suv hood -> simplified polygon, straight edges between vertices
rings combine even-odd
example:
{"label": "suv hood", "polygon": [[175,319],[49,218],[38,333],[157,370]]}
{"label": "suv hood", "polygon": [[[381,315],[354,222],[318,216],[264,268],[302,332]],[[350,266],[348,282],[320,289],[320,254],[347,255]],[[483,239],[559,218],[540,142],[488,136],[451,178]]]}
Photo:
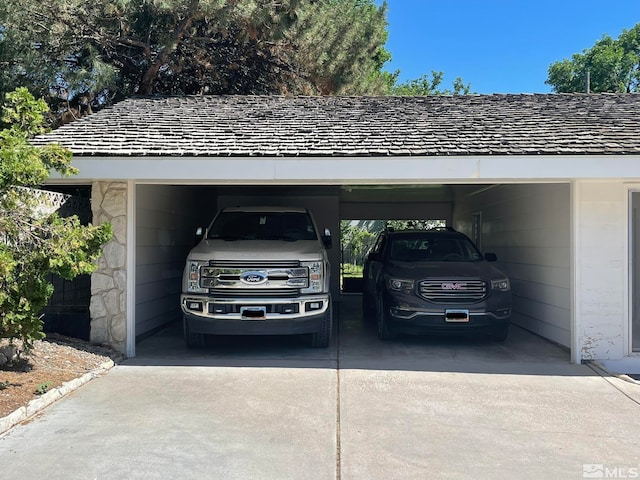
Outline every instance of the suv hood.
{"label": "suv hood", "polygon": [[483,260],[483,261],[474,262],[392,262],[387,265],[385,273],[395,277],[416,280],[424,279],[429,277],[446,278],[476,278],[495,279],[506,278],[507,276],[488,262]]}
{"label": "suv hood", "polygon": [[204,240],[191,250],[188,260],[201,261],[217,260],[232,261],[279,261],[286,260],[315,261],[324,259],[324,249],[319,241],[311,240],[286,241],[278,240],[240,240],[228,241],[227,240]]}

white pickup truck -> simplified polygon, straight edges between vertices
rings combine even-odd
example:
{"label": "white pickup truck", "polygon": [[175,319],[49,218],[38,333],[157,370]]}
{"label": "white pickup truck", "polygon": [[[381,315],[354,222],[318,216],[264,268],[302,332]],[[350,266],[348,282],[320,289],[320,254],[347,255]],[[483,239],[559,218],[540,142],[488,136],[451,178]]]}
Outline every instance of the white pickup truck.
{"label": "white pickup truck", "polygon": [[329,287],[330,267],[326,250],[331,247],[331,237],[328,228],[320,236],[310,211],[301,208],[265,207],[234,207],[221,210],[207,229],[199,228],[196,233],[197,244],[188,255],[183,276],[181,302],[183,317],[185,342],[189,348],[204,346],[206,335],[264,335],[309,334],[312,347],[328,347],[332,332],[332,302]]}

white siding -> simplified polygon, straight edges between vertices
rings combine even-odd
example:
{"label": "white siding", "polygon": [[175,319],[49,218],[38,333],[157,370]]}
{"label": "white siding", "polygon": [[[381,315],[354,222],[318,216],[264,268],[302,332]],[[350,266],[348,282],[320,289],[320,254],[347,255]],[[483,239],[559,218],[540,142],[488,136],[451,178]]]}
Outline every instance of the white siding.
{"label": "white siding", "polygon": [[626,303],[627,299],[628,279],[627,227],[628,205],[625,185],[621,182],[576,182],[577,207],[576,212],[576,232],[577,240],[576,263],[576,283],[578,287],[576,294],[577,338],[581,359],[622,359],[627,351],[625,329],[628,316]]}
{"label": "white siding", "polygon": [[512,283],[513,301],[512,322],[568,347],[571,343],[571,262],[570,186],[566,184],[519,184],[515,185],[501,185],[487,189],[480,187],[475,191],[465,193],[457,198],[454,208],[454,227],[471,236],[472,214],[478,212],[482,214],[482,251],[494,252],[499,256],[497,266],[508,274]]}
{"label": "white siding", "polygon": [[[200,188],[163,185],[138,185],[136,195],[136,305],[135,310],[136,336],[143,335],[168,323],[181,318],[179,300],[181,289],[181,278],[186,256],[193,243],[195,228],[207,221],[202,218],[203,209],[198,201],[203,193]],[[211,207],[209,215],[215,214],[215,202]]]}

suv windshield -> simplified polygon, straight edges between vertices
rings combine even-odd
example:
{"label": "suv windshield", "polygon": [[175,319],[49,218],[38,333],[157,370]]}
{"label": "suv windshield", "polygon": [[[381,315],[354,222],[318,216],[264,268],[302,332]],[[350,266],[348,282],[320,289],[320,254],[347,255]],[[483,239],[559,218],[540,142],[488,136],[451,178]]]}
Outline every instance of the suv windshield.
{"label": "suv windshield", "polygon": [[472,262],[482,260],[482,255],[469,239],[463,236],[452,236],[439,234],[417,233],[416,234],[404,235],[390,238],[390,258],[397,261],[416,262],[440,262],[444,261],[465,262]]}
{"label": "suv windshield", "polygon": [[237,240],[243,240],[247,239],[296,241],[297,240],[317,240],[317,236],[309,215],[305,213],[291,212],[237,212],[223,212],[217,217],[209,230],[208,239]]}

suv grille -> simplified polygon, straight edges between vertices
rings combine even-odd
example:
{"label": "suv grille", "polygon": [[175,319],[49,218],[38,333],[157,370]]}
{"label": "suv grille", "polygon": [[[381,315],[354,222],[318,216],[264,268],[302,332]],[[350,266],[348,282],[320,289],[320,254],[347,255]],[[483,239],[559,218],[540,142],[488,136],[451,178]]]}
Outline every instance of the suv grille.
{"label": "suv grille", "polygon": [[443,280],[426,280],[419,282],[419,296],[428,301],[440,303],[475,302],[483,300],[487,295],[487,286],[485,282],[481,280],[441,279]]}

